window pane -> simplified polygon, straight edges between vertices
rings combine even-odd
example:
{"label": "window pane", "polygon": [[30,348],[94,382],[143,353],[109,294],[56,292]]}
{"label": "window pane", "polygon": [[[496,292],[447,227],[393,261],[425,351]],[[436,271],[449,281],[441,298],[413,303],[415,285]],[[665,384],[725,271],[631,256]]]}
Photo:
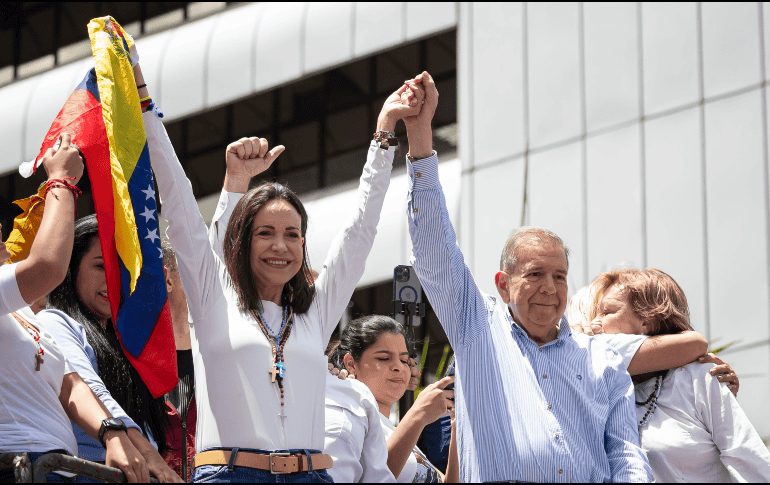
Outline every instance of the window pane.
{"label": "window pane", "polygon": [[570,295],[587,283],[584,271],[584,251],[583,184],[580,142],[534,154],[530,157],[528,189],[529,218],[526,224],[546,228],[558,234],[570,250],[569,271],[568,280]]}
{"label": "window pane", "polygon": [[687,296],[693,328],[706,333],[706,308],[704,254],[705,246],[703,239],[704,217],[701,156],[700,111],[697,107],[686,111],[647,122],[645,132],[646,216],[647,225],[648,266],[660,269],[671,275],[680,285]]}
{"label": "window pane", "polygon": [[469,110],[472,115],[474,158],[475,165],[522,153],[524,149],[523,75],[522,44],[522,15],[520,3],[476,3],[472,5],[473,55],[469,60],[471,99]]}
{"label": "window pane", "polygon": [[711,337],[732,340],[740,339],[749,342],[768,338],[768,295],[770,291],[768,275],[765,193],[760,103],[761,98],[758,90],[743,95],[708,104],[705,109],[706,135],[706,161],[708,242]]}
{"label": "window pane", "polygon": [[471,227],[474,235],[473,262],[477,270],[475,274],[478,286],[485,292],[495,292],[493,276],[499,267],[500,256],[505,243],[511,232],[520,226],[523,191],[523,159],[522,157],[476,171],[474,183],[474,215]]}
{"label": "window pane", "polygon": [[760,82],[759,61],[758,7],[756,3],[702,3],[703,33],[703,56],[705,96],[710,97],[752,85]]}
{"label": "window pane", "polygon": [[637,5],[632,3],[586,3],[584,7],[585,64],[586,86],[586,114],[588,131],[600,129],[639,117],[637,26]]}
{"label": "window pane", "polygon": [[642,267],[643,261],[642,253],[640,161],[639,126],[636,124],[631,127],[587,139],[587,190],[588,276],[591,280],[599,273],[610,269],[621,263],[630,262],[636,267]]}
{"label": "window pane", "polygon": [[580,90],[578,48],[578,12],[576,4],[529,3],[527,7],[528,25],[529,101],[530,125],[530,148],[538,147],[579,135],[581,127],[580,116]]}
{"label": "window pane", "polygon": [[643,57],[645,114],[649,115],[697,101],[699,94],[697,30],[697,18],[696,5],[692,3],[675,3],[642,3]]}

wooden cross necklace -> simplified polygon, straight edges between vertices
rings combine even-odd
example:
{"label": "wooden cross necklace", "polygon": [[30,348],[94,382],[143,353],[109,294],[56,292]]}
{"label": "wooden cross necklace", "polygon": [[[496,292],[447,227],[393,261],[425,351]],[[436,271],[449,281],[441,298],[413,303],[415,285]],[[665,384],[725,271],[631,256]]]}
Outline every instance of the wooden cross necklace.
{"label": "wooden cross necklace", "polygon": [[282,324],[277,336],[272,334],[262,316],[252,309],[251,312],[263,333],[271,346],[272,356],[272,363],[268,371],[271,376],[271,382],[277,383],[280,393],[280,397],[281,411],[279,415],[282,419],[286,417],[283,413],[284,403],[284,394],[283,383],[285,367],[283,354],[285,345],[289,337],[293,323],[293,311],[290,305],[284,307]]}
{"label": "wooden cross necklace", "polygon": [[41,365],[44,361],[43,360],[44,350],[41,345],[40,340],[40,336],[38,330],[34,326],[29,323],[20,315],[15,312],[12,312],[14,317],[25,329],[30,335],[36,343],[37,349],[35,356],[36,363],[35,368],[36,371],[40,371]]}

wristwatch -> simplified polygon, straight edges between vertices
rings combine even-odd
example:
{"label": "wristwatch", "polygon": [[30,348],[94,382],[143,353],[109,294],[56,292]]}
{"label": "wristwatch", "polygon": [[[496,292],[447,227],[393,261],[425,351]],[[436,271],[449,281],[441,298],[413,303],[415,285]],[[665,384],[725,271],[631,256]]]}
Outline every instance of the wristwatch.
{"label": "wristwatch", "polygon": [[98,433],[98,438],[103,447],[106,448],[104,440],[104,433],[109,430],[116,431],[127,431],[127,427],[121,419],[111,417],[102,421],[101,426]]}

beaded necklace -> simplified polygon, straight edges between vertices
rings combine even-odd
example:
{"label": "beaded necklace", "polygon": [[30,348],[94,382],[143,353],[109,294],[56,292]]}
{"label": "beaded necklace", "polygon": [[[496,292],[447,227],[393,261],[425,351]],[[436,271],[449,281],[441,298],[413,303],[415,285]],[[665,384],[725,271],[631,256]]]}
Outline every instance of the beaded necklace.
{"label": "beaded necklace", "polygon": [[647,410],[639,424],[639,429],[643,428],[650,420],[657,406],[657,401],[660,395],[662,388],[662,382],[663,376],[657,376],[655,386],[648,399],[643,402],[636,401],[636,406],[646,406]]}
{"label": "beaded necklace", "polygon": [[278,417],[284,418],[283,410],[284,402],[284,391],[282,382],[284,378],[285,367],[283,354],[285,345],[290,335],[293,322],[293,311],[290,305],[284,307],[282,324],[278,335],[273,335],[262,316],[252,309],[250,311],[271,346],[272,354],[272,364],[268,371],[271,376],[271,382],[276,383],[280,392],[280,396],[281,412]]}
{"label": "beaded necklace", "polygon": [[35,370],[40,372],[40,367],[43,362],[44,349],[42,347],[40,341],[40,336],[38,330],[17,313],[13,312],[12,314],[14,317],[30,335],[36,343],[37,349],[35,356],[36,361]]}

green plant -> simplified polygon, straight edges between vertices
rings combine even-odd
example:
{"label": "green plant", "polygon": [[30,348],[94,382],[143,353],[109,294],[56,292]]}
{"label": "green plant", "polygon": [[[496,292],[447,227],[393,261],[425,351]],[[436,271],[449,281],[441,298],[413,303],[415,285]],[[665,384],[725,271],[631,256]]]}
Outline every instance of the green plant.
{"label": "green plant", "polygon": [[[441,379],[444,367],[446,363],[448,355],[451,349],[450,345],[445,345],[444,347],[442,356],[436,371],[435,380],[437,381]],[[423,369],[427,358],[430,338],[426,335],[422,350],[421,359],[418,366],[421,373]],[[414,392],[414,399],[418,399],[417,398],[424,387],[418,387]]]}
{"label": "green plant", "polygon": [[[715,355],[738,343],[742,342],[742,340],[735,340],[725,345],[715,348],[709,350],[708,352],[711,353],[715,354]],[[713,343],[718,341],[721,339],[716,339],[709,342],[709,345],[713,344]]]}

